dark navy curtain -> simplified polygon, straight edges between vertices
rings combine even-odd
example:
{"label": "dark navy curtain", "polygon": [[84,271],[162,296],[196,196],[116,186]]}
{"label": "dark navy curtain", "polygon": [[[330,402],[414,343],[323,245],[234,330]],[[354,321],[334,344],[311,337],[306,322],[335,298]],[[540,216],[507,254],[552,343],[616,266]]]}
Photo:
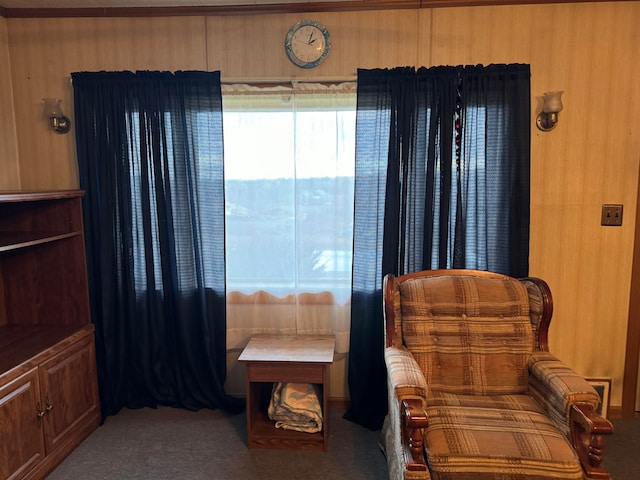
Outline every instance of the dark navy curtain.
{"label": "dark navy curtain", "polygon": [[407,67],[358,71],[353,272],[350,349],[348,378],[351,406],[345,417],[374,429],[380,427],[386,413],[386,377],[383,354],[384,340],[382,297],[382,281],[387,272],[399,275],[419,270],[445,268],[470,268],[493,271],[519,277],[528,275],[529,235],[530,109],[530,69],[528,64],[419,68]]}
{"label": "dark navy curtain", "polygon": [[95,325],[100,397],[104,416],[114,414],[121,408],[166,405],[191,409],[212,408],[241,411],[243,403],[225,394],[226,354],[223,158],[220,72],[80,72],[73,75],[77,153],[81,188],[85,190],[84,217],[92,320]]}

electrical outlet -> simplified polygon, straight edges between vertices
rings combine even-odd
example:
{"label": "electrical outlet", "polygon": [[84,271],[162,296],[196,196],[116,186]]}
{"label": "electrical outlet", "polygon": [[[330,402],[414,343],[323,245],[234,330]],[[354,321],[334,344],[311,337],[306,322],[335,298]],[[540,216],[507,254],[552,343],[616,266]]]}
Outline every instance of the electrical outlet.
{"label": "electrical outlet", "polygon": [[604,226],[622,226],[623,208],[623,204],[602,204],[601,225]]}

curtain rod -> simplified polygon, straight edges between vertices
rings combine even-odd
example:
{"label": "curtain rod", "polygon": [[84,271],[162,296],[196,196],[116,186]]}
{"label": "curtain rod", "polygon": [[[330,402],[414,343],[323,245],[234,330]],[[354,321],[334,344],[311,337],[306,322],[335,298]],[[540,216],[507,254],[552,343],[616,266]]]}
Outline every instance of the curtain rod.
{"label": "curtain rod", "polygon": [[351,75],[353,76],[337,77],[306,77],[302,78],[292,77],[276,77],[254,78],[221,78],[222,85],[239,84],[257,85],[274,84],[287,84],[287,85],[299,83],[320,83],[324,84],[331,83],[344,83],[357,82],[357,75]]}
{"label": "curtain rod", "polygon": [[[306,77],[302,78],[290,77],[276,77],[254,78],[238,78],[234,77],[226,78],[221,78],[221,83],[225,85],[236,84],[261,85],[270,84],[284,84],[307,83],[346,83],[357,82],[357,74],[350,75],[352,76],[336,77]],[[73,80],[71,76],[69,78],[69,83],[72,88],[73,85]]]}

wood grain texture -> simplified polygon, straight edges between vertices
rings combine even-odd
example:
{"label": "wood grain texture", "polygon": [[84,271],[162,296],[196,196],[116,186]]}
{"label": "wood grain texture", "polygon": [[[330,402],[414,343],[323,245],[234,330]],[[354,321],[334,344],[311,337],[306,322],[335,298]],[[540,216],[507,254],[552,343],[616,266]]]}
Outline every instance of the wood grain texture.
{"label": "wood grain texture", "polygon": [[[416,64],[417,56],[418,16],[414,10],[412,15],[406,10],[379,11],[309,14],[303,17],[297,14],[225,17],[207,17],[207,57],[209,70],[220,70],[223,77],[238,78],[295,78],[300,79],[354,76],[358,68],[377,68]],[[289,28],[302,18],[311,18],[323,24],[330,32],[332,48],[326,60],[315,69],[302,69],[291,63],[285,55],[284,40]]]}
{"label": "wood grain texture", "polygon": [[71,134],[59,135],[50,131],[42,115],[42,99],[47,97],[62,98],[62,111],[73,119],[73,99],[70,75],[74,71],[127,70],[206,70],[204,17],[168,18],[148,19],[117,18],[47,19],[21,19],[9,20],[9,46],[18,133],[18,146],[20,151],[21,185],[24,189],[56,189],[77,187],[78,183],[73,124]]}
{"label": "wood grain texture", "polygon": [[8,448],[0,448],[0,478],[42,479],[92,431],[97,427],[100,421],[93,325],[90,318],[83,235],[81,205],[82,191],[14,193],[0,194],[0,304],[2,316],[0,326],[0,437],[13,440]]}
{"label": "wood grain texture", "polygon": [[[13,439],[9,449],[0,449],[0,478],[19,478],[42,479],[52,470],[85,438],[97,427],[100,421],[100,414],[96,373],[93,325],[73,330],[58,327],[32,329],[28,327],[0,327],[0,342],[4,343],[0,356],[0,364],[4,369],[9,363],[20,363],[15,368],[0,374],[0,431],[4,437]],[[35,354],[23,362],[11,355],[21,356]]]}
{"label": "wood grain texture", "polygon": [[[242,4],[190,6],[168,6],[172,2],[167,2],[167,6],[141,7],[120,7],[50,8],[5,8],[0,6],[0,16],[8,18],[110,17],[153,17],[180,16],[207,16],[269,14],[320,12],[335,12],[373,10],[432,8],[472,6],[483,6],[513,4],[536,4],[565,3],[570,0],[342,0],[338,2],[330,1],[287,1],[280,3],[263,3],[259,2]],[[573,0],[577,1],[600,2],[609,0]]]}
{"label": "wood grain texture", "polygon": [[40,400],[40,393],[37,368],[33,368],[12,382],[0,386],[0,431],[3,435],[3,439],[11,439],[0,450],[0,478],[21,478],[31,469],[45,458],[45,446],[40,423],[36,417],[34,407]]}
{"label": "wood grain texture", "polygon": [[[630,300],[628,319],[624,369],[622,401],[623,409],[622,414],[624,418],[633,418],[636,411],[640,411],[640,288],[640,231],[636,227],[634,243],[633,263],[629,296]],[[639,190],[636,205],[636,226],[640,225],[640,192]]]}
{"label": "wood grain texture", "polygon": [[[634,231],[640,145],[640,90],[635,85],[640,74],[640,34],[636,26],[640,16],[640,2],[607,4],[572,4],[440,9],[433,11],[432,55],[434,64],[527,63],[531,65],[532,120],[539,109],[539,95],[550,90],[564,90],[564,106],[557,129],[548,133],[539,132],[532,121],[531,213],[530,274],[547,280],[553,294],[555,309],[550,335],[550,349],[583,375],[612,377],[611,404],[620,405],[630,277]],[[600,210],[603,203],[624,203],[623,227],[600,227]]]}
{"label": "wood grain texture", "polygon": [[[334,356],[335,338],[330,335],[254,335],[243,351],[238,360],[246,365],[245,381],[247,422],[247,447],[254,448],[315,450],[327,450],[329,437],[328,412],[328,401],[330,394],[330,368]],[[267,413],[274,382],[312,383],[316,385],[323,416],[322,431],[311,434],[282,428],[277,428]]]}
{"label": "wood grain texture", "polygon": [[8,44],[7,20],[0,17],[0,73],[0,108],[0,117],[4,119],[3,127],[0,131],[0,170],[3,172],[0,175],[0,190],[20,188],[19,167],[17,147],[16,126],[14,119],[15,112],[13,103],[12,86],[10,73],[11,69]]}
{"label": "wood grain texture", "polygon": [[[532,121],[539,106],[539,98],[546,90],[565,90],[560,122],[554,131],[542,134],[532,123],[531,212],[530,273],[549,282],[556,306],[550,334],[550,349],[586,377],[612,377],[611,406],[620,406],[628,316],[640,155],[640,28],[640,2],[634,1],[399,10],[148,18],[0,19],[0,68],[2,64],[2,29],[5,24],[11,71],[0,69],[0,82],[11,83],[20,160],[10,182],[23,188],[75,188],[78,182],[73,135],[60,136],[49,132],[40,114],[41,97],[62,97],[64,112],[72,114],[70,72],[82,70],[160,69],[173,70],[187,69],[220,70],[223,78],[314,77],[350,76],[359,68],[502,63],[531,63]],[[283,42],[287,29],[301,18],[314,18],[331,31],[332,50],[324,64],[310,71],[297,68],[285,58]],[[623,227],[600,227],[600,208],[603,203],[624,203]],[[335,382],[346,386],[344,368],[340,379],[334,374]],[[0,90],[0,111],[7,97]]]}

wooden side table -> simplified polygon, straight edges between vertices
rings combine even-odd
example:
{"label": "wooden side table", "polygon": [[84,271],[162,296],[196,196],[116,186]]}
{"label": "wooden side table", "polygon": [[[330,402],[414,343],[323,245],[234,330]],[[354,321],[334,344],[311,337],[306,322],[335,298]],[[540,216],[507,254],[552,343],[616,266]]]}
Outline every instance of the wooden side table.
{"label": "wooden side table", "polygon": [[[333,360],[335,344],[335,338],[330,335],[254,335],[238,359],[246,365],[246,392],[247,438],[248,448],[296,449],[305,450],[327,450],[329,434],[328,422],[329,370]],[[323,417],[323,430],[316,433],[301,432],[276,428],[274,422],[269,419],[267,411],[272,389],[274,382],[310,383],[318,385]]]}

